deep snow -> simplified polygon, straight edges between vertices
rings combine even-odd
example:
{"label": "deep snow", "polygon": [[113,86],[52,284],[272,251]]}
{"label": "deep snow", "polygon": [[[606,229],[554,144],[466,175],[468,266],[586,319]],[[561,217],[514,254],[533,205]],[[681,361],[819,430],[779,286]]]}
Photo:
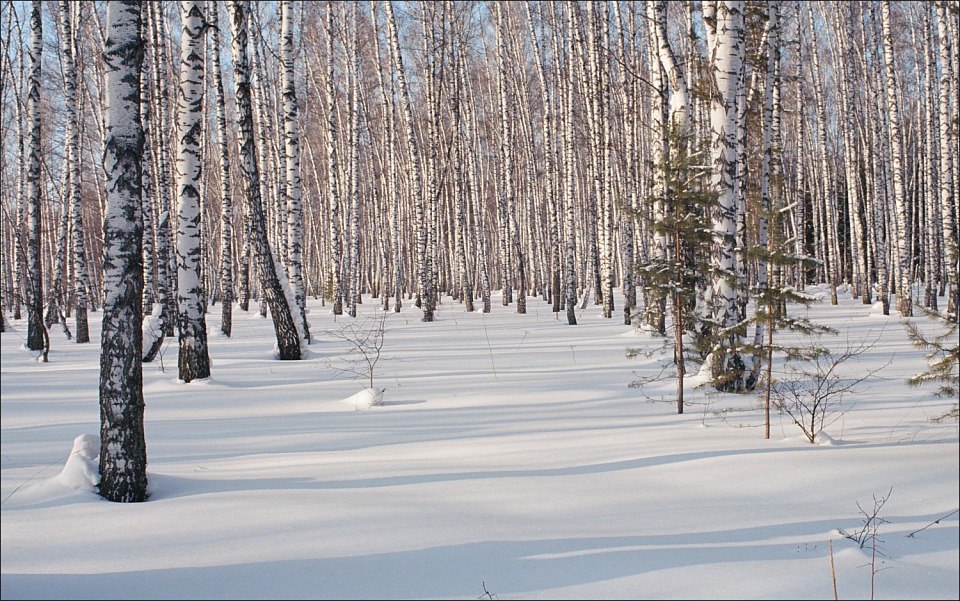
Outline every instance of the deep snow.
{"label": "deep snow", "polygon": [[[839,599],[870,598],[872,579],[876,598],[958,599],[958,426],[930,422],[951,404],[926,388],[908,388],[905,379],[924,368],[923,352],[911,347],[897,313],[887,316],[844,293],[838,306],[816,304],[809,315],[841,332],[825,341],[836,348],[866,340],[873,345],[848,365],[852,376],[881,368],[831,411],[832,420],[815,446],[784,416],[774,413],[772,440],[764,441],[756,396],[689,394],[686,414],[677,416],[669,378],[633,390],[627,386],[661,371],[660,341],[601,315],[596,305],[578,312],[579,325],[571,328],[540,299],[529,298],[527,316],[494,302],[491,314],[466,313],[461,305],[446,297],[433,323],[422,323],[412,302],[387,318],[383,354],[375,372],[375,391],[366,391],[348,343],[332,334],[351,321],[311,298],[309,320],[315,340],[303,362],[275,361],[271,320],[235,309],[232,340],[219,336],[219,305],[206,314],[213,377],[185,385],[176,378],[176,341],[167,341],[161,358],[143,368],[151,500],[143,504],[115,505],[96,496],[100,312],[90,314],[92,344],[75,345],[54,328],[49,364],[23,349],[24,321],[0,336],[2,443],[2,545],[2,598],[354,598],[678,598],[832,599],[831,542]],[[878,556],[847,538],[884,497],[879,513]],[[366,297],[359,317],[377,315],[379,302]],[[628,359],[628,347],[653,352]]]}

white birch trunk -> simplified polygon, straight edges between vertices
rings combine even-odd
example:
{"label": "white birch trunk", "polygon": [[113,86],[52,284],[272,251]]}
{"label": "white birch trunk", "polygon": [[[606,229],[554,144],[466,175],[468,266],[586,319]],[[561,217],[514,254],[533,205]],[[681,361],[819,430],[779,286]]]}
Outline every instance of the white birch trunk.
{"label": "white birch trunk", "polygon": [[717,341],[710,358],[712,375],[718,388],[726,390],[740,390],[744,389],[743,362],[739,353],[738,314],[737,299],[736,240],[738,217],[737,178],[738,111],[737,98],[742,81],[741,75],[744,52],[744,2],[722,0],[704,7],[707,24],[709,54],[712,64],[713,98],[711,107],[712,153],[714,168],[711,183],[717,197],[711,216],[713,243],[711,262],[713,277],[709,298],[713,331]]}
{"label": "white birch trunk", "polygon": [[171,219],[170,165],[169,150],[167,142],[169,115],[168,95],[166,89],[167,75],[161,31],[163,19],[159,4],[149,3],[143,6],[149,10],[151,31],[151,44],[153,51],[153,72],[156,115],[154,133],[156,142],[154,157],[157,162],[157,171],[156,185],[159,202],[157,207],[158,215],[155,221],[157,261],[157,292],[163,307],[161,318],[163,331],[166,336],[173,336],[177,314],[177,309],[174,284],[176,271],[175,258],[172,248],[173,238]]}
{"label": "white birch trunk", "polygon": [[204,74],[203,45],[206,23],[204,0],[182,0],[181,5],[181,58],[177,118],[177,190],[178,208],[177,231],[177,295],[179,334],[179,378],[185,382],[209,377],[210,369],[206,330],[204,293],[201,280],[201,231],[200,186],[203,166],[201,144]]}
{"label": "white birch trunk", "polygon": [[38,0],[34,0],[31,5],[30,27],[31,31],[29,52],[30,60],[30,68],[28,81],[27,116],[29,127],[29,152],[27,166],[27,257],[28,277],[27,292],[28,324],[26,346],[29,350],[40,351],[46,347],[47,335],[43,320],[43,267],[41,249],[42,216],[41,203],[42,188],[40,164],[41,146],[41,123],[40,90],[42,70],[41,64],[43,43],[42,20],[42,3]]}
{"label": "white birch trunk", "polygon": [[326,22],[327,34],[327,76],[326,87],[328,119],[327,146],[328,170],[328,203],[331,252],[332,311],[335,316],[343,313],[342,301],[344,294],[342,278],[342,244],[340,228],[340,189],[338,173],[337,140],[338,133],[335,110],[334,79],[334,31],[333,2],[327,2]]}
{"label": "white birch trunk", "polygon": [[220,24],[218,3],[211,1],[208,9],[210,18],[214,25],[212,32],[213,52],[212,70],[214,81],[218,143],[218,154],[220,174],[221,211],[220,252],[221,326],[222,334],[229,337],[232,333],[232,307],[234,299],[233,288],[233,256],[232,247],[234,239],[232,226],[233,212],[226,119],[225,98],[220,57],[221,49]]}
{"label": "white birch trunk", "polygon": [[[944,235],[944,258],[946,277],[947,299],[946,313],[953,316],[955,323],[960,317],[960,286],[958,286],[958,273],[960,269],[958,262],[958,245],[956,215],[960,215],[960,202],[957,197],[956,190],[957,176],[951,156],[955,157],[957,141],[956,130],[949,125],[954,122],[950,112],[951,80],[951,63],[954,50],[951,46],[951,37],[948,31],[948,8],[945,2],[938,2],[936,6],[939,59],[941,63],[938,110],[939,114],[939,133],[940,155],[939,159],[941,216]],[[955,95],[953,99],[955,106],[959,100]]]}
{"label": "white birch trunk", "polygon": [[99,393],[101,427],[99,464],[101,479],[99,486],[100,495],[113,502],[142,502],[147,497],[146,448],[143,424],[144,404],[142,385],[142,272],[141,163],[144,141],[140,118],[140,75],[142,59],[141,23],[141,3],[137,1],[110,1],[107,7],[107,39],[104,46],[107,103],[105,114],[106,144],[104,154],[104,165],[107,175],[107,207],[104,216],[104,294]]}
{"label": "white birch trunk", "polygon": [[[409,147],[411,156],[411,170],[413,187],[414,223],[416,230],[416,263],[418,270],[420,296],[424,298],[431,282],[431,276],[427,268],[427,251],[426,226],[424,216],[424,203],[419,144],[416,139],[410,96],[407,87],[392,2],[385,2],[392,60],[398,79]],[[428,303],[423,303],[423,322],[433,322],[433,312]]]}
{"label": "white birch trunk", "polygon": [[[69,189],[65,191],[64,211],[69,207],[72,214],[74,290],[75,318],[76,325],[75,338],[76,343],[85,343],[90,341],[87,317],[86,281],[87,274],[84,250],[84,231],[80,190],[79,119],[77,96],[77,77],[74,36],[72,24],[71,3],[62,0],[60,7],[63,36],[64,75],[65,81],[65,102],[68,115],[65,136],[69,176]],[[82,5],[76,4],[76,10],[80,11]]]}
{"label": "white birch trunk", "polygon": [[302,358],[301,343],[305,337],[297,328],[298,320],[294,319],[295,303],[293,307],[280,281],[276,263],[267,238],[266,223],[260,193],[260,173],[254,144],[250,81],[250,67],[248,56],[247,16],[249,12],[249,2],[245,0],[233,0],[228,5],[233,36],[232,45],[232,54],[234,70],[234,83],[237,105],[241,169],[245,178],[245,193],[249,210],[250,231],[256,256],[257,268],[264,296],[261,302],[269,306],[277,338],[277,352],[280,360],[297,360]]}
{"label": "white birch trunk", "polygon": [[300,141],[297,100],[294,72],[295,54],[293,31],[293,3],[288,0],[281,2],[281,54],[283,69],[283,116],[286,172],[286,225],[288,245],[287,263],[288,275],[297,305],[296,310],[301,323],[301,329],[309,340],[310,336],[306,313],[306,296],[303,277],[303,216],[299,145]]}
{"label": "white birch trunk", "polygon": [[912,307],[909,232],[909,223],[907,218],[906,195],[903,170],[903,141],[898,101],[896,91],[896,75],[894,62],[889,0],[882,0],[881,5],[881,19],[883,31],[884,58],[886,70],[886,95],[887,101],[893,182],[893,195],[897,233],[899,239],[897,260],[899,273],[897,289],[897,308],[903,318],[913,316]]}
{"label": "white birch trunk", "polygon": [[564,167],[565,171],[564,194],[566,240],[565,247],[565,297],[566,313],[568,325],[577,325],[575,309],[577,304],[575,208],[574,201],[575,168],[574,159],[574,93],[573,88],[576,69],[575,65],[574,50],[570,32],[575,26],[574,7],[568,4],[566,8],[568,29],[566,36],[567,79],[564,83],[566,102],[563,133],[564,137]]}
{"label": "white birch trunk", "polygon": [[360,234],[359,221],[360,203],[359,170],[360,87],[359,83],[360,73],[357,15],[359,11],[359,2],[351,4],[351,29],[349,35],[350,42],[347,46],[347,68],[349,87],[349,129],[348,140],[350,152],[349,179],[350,177],[349,250],[348,309],[350,316],[357,317],[357,305],[360,300]]}

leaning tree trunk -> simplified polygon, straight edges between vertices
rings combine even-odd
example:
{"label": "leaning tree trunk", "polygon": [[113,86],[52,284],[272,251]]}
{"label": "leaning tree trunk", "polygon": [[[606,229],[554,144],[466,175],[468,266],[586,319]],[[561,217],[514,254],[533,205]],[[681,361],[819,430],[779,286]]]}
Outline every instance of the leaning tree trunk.
{"label": "leaning tree trunk", "polygon": [[204,67],[203,40],[206,31],[205,0],[184,0],[181,4],[181,61],[178,108],[177,190],[178,198],[177,243],[177,295],[179,334],[179,378],[185,382],[210,377],[210,367],[206,331],[204,294],[201,278],[202,245],[201,236],[200,184],[202,176],[201,136],[202,128]]}
{"label": "leaning tree trunk", "polygon": [[104,218],[104,296],[99,389],[101,428],[99,465],[101,477],[99,492],[106,499],[116,502],[141,502],[147,498],[146,447],[143,423],[144,407],[142,384],[142,332],[141,328],[143,275],[142,269],[141,164],[144,141],[140,118],[140,73],[143,54],[141,35],[141,2],[129,1],[109,1],[107,9],[107,37],[104,50],[107,101],[104,164],[107,175],[107,206]]}
{"label": "leaning tree trunk", "polygon": [[300,342],[304,338],[299,332],[292,311],[296,303],[288,300],[278,275],[277,266],[267,239],[266,225],[260,192],[260,176],[254,144],[250,81],[250,67],[248,57],[247,17],[249,10],[249,0],[232,0],[228,5],[231,18],[231,29],[233,34],[232,51],[234,70],[234,81],[237,104],[241,167],[244,174],[251,224],[251,233],[256,256],[256,264],[266,302],[273,320],[277,338],[279,359],[284,360],[297,360],[301,358]]}
{"label": "leaning tree trunk", "polygon": [[27,294],[28,324],[26,345],[28,349],[38,351],[45,348],[47,336],[43,321],[43,282],[41,248],[41,231],[42,227],[40,163],[41,145],[40,141],[41,129],[40,101],[41,63],[43,42],[42,21],[42,3],[38,0],[34,0],[31,6],[30,69],[28,83],[27,116],[29,127],[29,152],[27,178],[28,217],[27,224],[28,296]]}
{"label": "leaning tree trunk", "polygon": [[281,5],[281,55],[283,66],[283,115],[286,174],[286,216],[287,238],[289,242],[288,263],[288,274],[297,305],[296,310],[302,323],[302,329],[309,341],[309,331],[306,315],[306,296],[304,286],[302,260],[303,236],[303,215],[300,172],[298,114],[294,70],[293,8],[291,1],[283,1]]}

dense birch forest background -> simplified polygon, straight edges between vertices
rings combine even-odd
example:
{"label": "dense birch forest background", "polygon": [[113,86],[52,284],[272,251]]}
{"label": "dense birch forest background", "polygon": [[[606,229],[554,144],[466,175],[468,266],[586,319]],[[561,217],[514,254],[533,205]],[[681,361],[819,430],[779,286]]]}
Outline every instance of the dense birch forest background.
{"label": "dense birch forest background", "polygon": [[[232,311],[249,311],[251,299],[274,320],[282,358],[296,359],[311,336],[305,298],[322,298],[334,313],[353,315],[365,294],[390,311],[414,312],[429,323],[439,302],[462,304],[464,311],[525,311],[529,302],[550,302],[559,319],[576,324],[573,306],[597,305],[603,315],[668,335],[685,330],[705,340],[719,387],[752,388],[760,365],[749,345],[777,326],[775,307],[813,283],[850,287],[856,297],[908,317],[916,305],[958,319],[958,2],[699,2],[143,2],[139,7],[139,110],[142,128],[142,317],[159,331],[144,329],[144,361],[161,335],[180,337],[180,376],[186,381],[207,376],[205,311],[222,311],[222,334],[229,336]],[[5,2],[0,6],[2,107],[0,300],[3,315],[29,320],[28,348],[43,350],[46,328],[64,328],[77,343],[88,342],[86,315],[104,305],[104,225],[108,196],[107,9],[105,2]],[[502,290],[502,307],[491,307],[491,291]],[[753,318],[769,305],[768,320]]]}

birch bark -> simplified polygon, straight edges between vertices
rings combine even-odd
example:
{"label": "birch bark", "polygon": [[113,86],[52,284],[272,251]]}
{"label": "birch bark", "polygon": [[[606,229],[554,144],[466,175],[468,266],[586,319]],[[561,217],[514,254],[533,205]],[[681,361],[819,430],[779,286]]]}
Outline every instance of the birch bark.
{"label": "birch bark", "polygon": [[179,378],[185,382],[210,377],[210,368],[206,329],[204,292],[201,279],[201,229],[200,186],[203,165],[201,144],[204,74],[203,45],[206,29],[205,0],[182,0],[181,5],[181,62],[178,101],[177,130],[177,186],[178,208],[177,231],[177,296],[179,335]]}
{"label": "birch bark", "polygon": [[296,304],[288,298],[279,278],[277,266],[267,238],[266,225],[260,193],[260,174],[254,145],[250,82],[250,67],[248,57],[247,17],[249,12],[249,0],[232,0],[228,5],[233,36],[232,45],[232,54],[234,69],[234,85],[236,94],[241,166],[245,179],[245,194],[249,208],[250,228],[265,303],[269,306],[276,333],[278,357],[282,360],[299,360],[302,356],[301,341],[305,338],[299,331],[292,312]]}
{"label": "birch bark", "polygon": [[100,495],[113,502],[142,502],[147,498],[146,447],[143,424],[144,404],[142,385],[142,270],[141,163],[144,141],[140,118],[140,75],[143,53],[141,37],[141,2],[135,1],[109,1],[107,8],[107,37],[104,47],[107,101],[105,120],[106,139],[104,165],[108,175],[107,208],[104,217],[104,294],[99,389],[100,411]]}
{"label": "birch bark", "polygon": [[913,316],[912,306],[909,231],[909,223],[907,217],[907,201],[904,183],[903,164],[903,142],[899,106],[896,90],[896,76],[891,26],[890,5],[889,0],[884,0],[881,4],[881,19],[883,35],[884,60],[886,71],[886,89],[893,182],[893,196],[897,234],[899,238],[898,251],[899,280],[897,287],[897,308],[903,318]]}
{"label": "birch bark", "polygon": [[27,111],[29,146],[26,181],[27,185],[27,302],[28,316],[26,348],[37,351],[44,349],[47,343],[47,334],[43,320],[43,266],[41,248],[42,217],[41,146],[41,117],[40,94],[42,67],[43,32],[42,27],[42,2],[35,0],[31,3],[30,24],[31,33],[29,50],[30,68],[28,80]]}
{"label": "birch bark", "polygon": [[707,28],[709,54],[712,64],[712,79],[713,93],[710,118],[712,133],[712,154],[714,165],[711,183],[717,197],[711,216],[713,235],[713,247],[711,259],[712,279],[709,301],[712,311],[712,334],[716,342],[709,359],[712,376],[718,389],[737,391],[745,389],[743,360],[740,356],[740,339],[737,300],[737,257],[735,248],[738,218],[737,179],[738,110],[737,99],[742,82],[741,76],[744,51],[744,2],[722,0],[704,5],[704,17]]}

